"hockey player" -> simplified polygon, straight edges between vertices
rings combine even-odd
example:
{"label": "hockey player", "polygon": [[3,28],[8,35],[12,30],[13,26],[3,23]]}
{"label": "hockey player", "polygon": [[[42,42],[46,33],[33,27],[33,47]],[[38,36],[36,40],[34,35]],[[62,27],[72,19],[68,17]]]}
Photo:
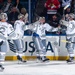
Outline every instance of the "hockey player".
{"label": "hockey player", "polygon": [[4,69],[3,64],[5,60],[5,56],[7,51],[9,50],[9,46],[8,41],[7,41],[9,36],[14,30],[11,24],[10,24],[6,22],[8,18],[7,19],[7,14],[5,13],[1,13],[0,16],[0,21],[1,19],[0,24],[0,69],[3,70]]}
{"label": "hockey player", "polygon": [[34,26],[32,30],[33,30],[33,39],[36,50],[37,59],[42,61],[43,62],[48,61],[50,59],[46,58],[46,33],[44,32],[48,31],[53,32],[54,31],[58,31],[58,28],[54,28],[52,27],[47,23],[45,23],[45,17],[41,17],[38,19],[40,20],[34,23],[33,22],[33,26]]}
{"label": "hockey player", "polygon": [[20,14],[19,13],[18,18],[20,20],[16,20],[14,24],[15,33],[19,36],[18,37],[16,40],[13,40],[15,45],[16,45],[17,51],[16,50],[17,59],[23,62],[27,62],[26,61],[22,59],[24,46],[23,37],[24,33],[23,26],[26,24],[22,21],[24,21],[24,15]]}
{"label": "hockey player", "polygon": [[73,42],[75,42],[75,19],[74,21],[75,15],[73,13],[69,13],[71,14],[67,15],[67,21],[65,20],[60,20],[60,24],[66,26],[67,28],[66,33],[67,37],[66,35],[66,40],[71,42],[73,43],[71,43],[67,42],[66,45],[67,50],[69,54],[69,60],[68,58],[67,62],[73,62],[74,58],[74,43]]}
{"label": "hockey player", "polygon": [[[69,13],[69,22],[68,22],[66,34],[67,34],[67,41],[75,42],[75,19],[74,21],[75,15],[71,13],[70,15]],[[68,58],[67,62],[73,62],[74,58],[74,46],[75,44],[73,43],[67,43],[66,45],[69,55],[69,60]]]}

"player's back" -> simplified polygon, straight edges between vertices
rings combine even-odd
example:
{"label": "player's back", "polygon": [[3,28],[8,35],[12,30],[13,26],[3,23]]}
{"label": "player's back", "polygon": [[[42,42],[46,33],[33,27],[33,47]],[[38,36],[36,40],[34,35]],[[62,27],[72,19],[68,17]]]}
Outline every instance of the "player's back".
{"label": "player's back", "polygon": [[0,22],[0,33],[1,33],[6,37],[8,37],[8,34],[12,32],[10,31],[13,31],[12,25],[6,22]]}

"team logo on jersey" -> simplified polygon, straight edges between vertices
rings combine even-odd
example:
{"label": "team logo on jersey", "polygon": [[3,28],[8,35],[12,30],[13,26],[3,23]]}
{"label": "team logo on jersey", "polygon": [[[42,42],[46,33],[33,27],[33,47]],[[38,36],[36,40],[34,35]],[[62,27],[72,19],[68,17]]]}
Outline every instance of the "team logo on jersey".
{"label": "team logo on jersey", "polygon": [[0,33],[4,34],[2,33],[5,32],[5,28],[4,27],[0,27]]}

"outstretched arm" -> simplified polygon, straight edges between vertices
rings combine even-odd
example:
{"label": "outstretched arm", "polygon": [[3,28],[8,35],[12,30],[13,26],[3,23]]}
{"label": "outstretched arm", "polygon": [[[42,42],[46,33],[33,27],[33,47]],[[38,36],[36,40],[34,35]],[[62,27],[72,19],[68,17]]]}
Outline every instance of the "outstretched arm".
{"label": "outstretched arm", "polygon": [[23,29],[24,31],[27,30],[31,30],[31,31],[37,26],[33,23],[28,25],[23,25]]}
{"label": "outstretched arm", "polygon": [[46,23],[46,30],[50,32],[53,32],[58,31],[58,28],[55,28]]}
{"label": "outstretched arm", "polygon": [[66,28],[69,24],[69,22],[64,20],[60,20],[60,24],[66,26]]}

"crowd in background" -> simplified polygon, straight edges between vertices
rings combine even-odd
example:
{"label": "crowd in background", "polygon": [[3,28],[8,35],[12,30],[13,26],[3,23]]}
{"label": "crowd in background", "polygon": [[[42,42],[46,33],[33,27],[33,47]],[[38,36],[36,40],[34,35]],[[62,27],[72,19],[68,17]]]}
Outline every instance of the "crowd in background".
{"label": "crowd in background", "polygon": [[[40,1],[42,0],[37,0],[37,3],[40,3],[36,5],[38,6],[35,7],[38,8],[39,7],[38,11],[37,9],[34,11],[36,11],[36,17],[41,16],[45,16],[46,20],[46,22],[50,24],[51,26],[55,28],[60,26],[61,28],[61,29],[60,33],[65,34],[66,28],[65,26],[60,25],[60,20],[64,17],[65,20],[67,20],[68,16],[70,13],[74,13],[75,15],[75,1],[73,0],[46,0]],[[65,10],[63,9],[68,5],[69,5]],[[41,9],[41,5],[42,3],[42,7]],[[39,11],[40,8],[40,13]]]}
{"label": "crowd in background", "polygon": [[18,21],[18,16],[20,13],[24,15],[25,17],[25,23],[27,19],[28,21],[28,14],[26,9],[20,2],[20,0],[15,0],[14,4],[13,1],[14,0],[10,0],[4,1],[5,0],[0,0],[0,14],[2,12],[7,13],[8,17],[8,22],[12,24],[13,26],[14,24],[14,23],[17,19]]}
{"label": "crowd in background", "polygon": [[[75,8],[74,4],[74,0],[37,0],[36,3],[37,1],[36,5],[38,6],[35,6],[35,12],[34,10],[35,16],[34,14],[35,19],[31,22],[35,22],[37,19],[37,17],[44,16],[46,18],[46,22],[50,24],[51,26],[55,28],[60,26],[60,21],[64,15],[65,16],[66,16],[71,13],[74,13],[74,6]],[[18,16],[20,13],[24,15],[25,17],[25,23],[28,23],[28,14],[26,9],[22,4],[20,1],[22,0],[15,0],[15,2],[12,1],[14,0],[10,0],[4,1],[5,0],[0,0],[0,13],[3,12],[7,13],[8,17],[8,22],[12,24],[14,27],[14,23],[18,18]],[[63,34],[65,32],[63,31],[67,28],[64,26],[62,26],[62,30],[61,30]],[[69,7],[65,10],[64,11],[64,7],[67,5],[69,5]],[[41,6],[42,4],[42,8],[40,8],[40,4]],[[44,3],[39,2],[41,1]],[[36,8],[38,8],[39,6],[39,9]]]}

